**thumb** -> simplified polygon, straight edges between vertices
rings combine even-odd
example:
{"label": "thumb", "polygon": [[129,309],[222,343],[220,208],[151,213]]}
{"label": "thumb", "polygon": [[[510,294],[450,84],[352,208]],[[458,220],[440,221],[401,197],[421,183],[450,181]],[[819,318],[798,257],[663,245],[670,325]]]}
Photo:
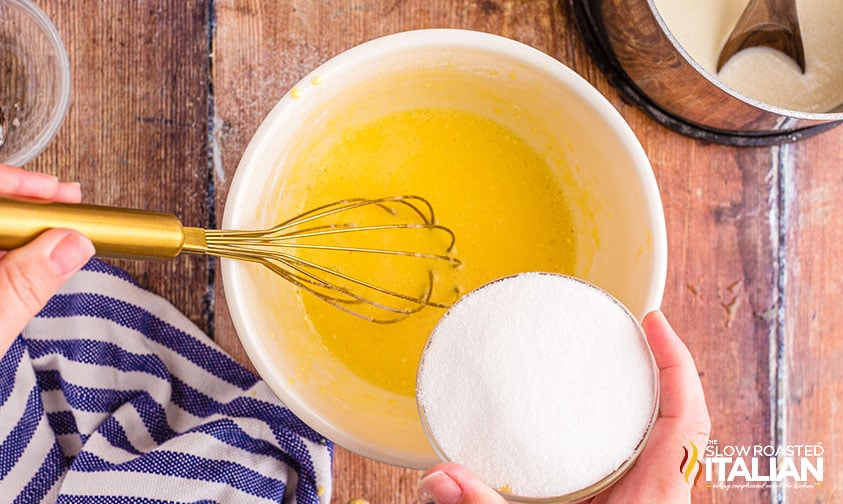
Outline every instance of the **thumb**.
{"label": "thumb", "polygon": [[465,468],[455,463],[442,463],[434,466],[426,472],[420,483],[421,491],[428,499],[432,499],[438,504],[506,504],[505,499],[494,490]]}
{"label": "thumb", "polygon": [[51,229],[43,233],[26,245],[6,253],[0,257],[0,355],[2,355],[14,339],[31,319],[41,310],[51,296],[77,271],[91,258],[95,251],[93,244],[85,237],[77,232],[65,229]]}

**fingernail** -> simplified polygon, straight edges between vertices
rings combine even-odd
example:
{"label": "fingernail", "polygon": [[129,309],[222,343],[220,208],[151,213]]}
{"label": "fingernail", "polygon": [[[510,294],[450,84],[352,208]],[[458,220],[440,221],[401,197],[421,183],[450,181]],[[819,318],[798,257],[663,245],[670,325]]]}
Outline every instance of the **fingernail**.
{"label": "fingernail", "polygon": [[452,478],[442,471],[434,471],[423,478],[420,482],[420,488],[423,496],[434,499],[437,504],[458,504],[463,495],[462,490],[458,484]]}
{"label": "fingernail", "polygon": [[55,245],[50,255],[50,263],[55,273],[61,277],[80,268],[95,254],[95,249],[92,243],[88,239],[76,232],[71,232]]}
{"label": "fingernail", "polygon": [[81,184],[78,182],[70,182],[72,183],[67,183],[69,195],[72,195],[76,197],[76,199],[81,199]]}

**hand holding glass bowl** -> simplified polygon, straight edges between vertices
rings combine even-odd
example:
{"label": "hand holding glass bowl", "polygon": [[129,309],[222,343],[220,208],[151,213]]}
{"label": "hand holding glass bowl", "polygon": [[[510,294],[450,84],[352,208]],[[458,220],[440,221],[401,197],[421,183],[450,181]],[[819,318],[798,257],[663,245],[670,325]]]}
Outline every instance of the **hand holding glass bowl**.
{"label": "hand holding glass bowl", "polygon": [[[659,371],[660,397],[659,410],[648,439],[634,465],[619,479],[595,496],[579,502],[607,504],[646,503],[677,504],[689,502],[692,486],[677,469],[682,452],[681,448],[691,442],[702,448],[709,440],[710,420],[698,372],[692,356],[659,310],[645,316],[642,325]],[[435,465],[425,472],[420,485],[425,502],[433,500],[438,504],[506,504],[503,496],[465,468],[455,463],[448,462]]]}

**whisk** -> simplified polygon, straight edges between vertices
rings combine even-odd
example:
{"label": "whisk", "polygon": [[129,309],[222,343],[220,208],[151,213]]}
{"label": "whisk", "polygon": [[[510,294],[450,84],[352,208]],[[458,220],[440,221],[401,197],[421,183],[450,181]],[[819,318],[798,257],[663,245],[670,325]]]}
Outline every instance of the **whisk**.
{"label": "whisk", "polygon": [[[457,267],[461,262],[453,256],[455,234],[448,228],[436,223],[432,205],[424,197],[405,195],[371,199],[356,198],[330,203],[310,210],[265,230],[219,230],[185,227],[176,216],[168,213],[100,206],[39,202],[30,200],[0,199],[0,249],[10,249],[23,245],[47,229],[60,227],[74,229],[88,236],[96,246],[97,256],[148,260],[176,258],[180,253],[203,254],[261,264],[295,286],[344,311],[375,323],[394,323],[426,307],[448,308],[456,294],[455,289],[436,289],[436,264]],[[324,252],[341,255],[376,254],[381,258],[398,258],[422,263],[411,270],[422,280],[406,282],[412,287],[402,290],[377,283],[348,271],[355,263],[347,257],[334,264],[319,263],[306,256]],[[415,235],[409,242],[420,249],[409,250],[366,246],[372,242],[388,244],[397,240],[401,233],[400,241],[407,244],[406,233]],[[388,268],[387,264],[378,264],[378,269]]]}

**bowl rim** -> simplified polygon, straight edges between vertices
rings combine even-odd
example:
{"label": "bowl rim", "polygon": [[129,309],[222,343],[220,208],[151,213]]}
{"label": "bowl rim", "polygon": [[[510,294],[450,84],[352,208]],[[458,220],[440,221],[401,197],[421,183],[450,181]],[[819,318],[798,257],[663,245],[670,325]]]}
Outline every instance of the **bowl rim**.
{"label": "bowl rim", "polygon": [[[600,287],[580,278],[565,274],[549,272],[522,272],[495,279],[465,294],[468,296],[475,292],[502,282],[530,275],[545,276],[568,282],[593,292],[608,301],[633,323],[636,335],[645,348],[651,373],[653,400],[648,413],[648,420],[644,430],[630,454],[615,468],[600,479],[582,488],[564,494],[548,496],[525,496],[502,490],[498,490],[508,502],[523,504],[550,504],[564,502],[578,502],[593,497],[611,486],[627,473],[641,454],[651,434],[658,416],[661,397],[660,386],[660,371],[641,321],[622,303],[614,296]],[[442,461],[452,462],[436,439],[426,414],[426,407],[417,395],[416,401],[419,415],[425,435],[436,453]],[[417,392],[422,388],[422,371],[426,363],[427,351],[441,322],[441,319],[426,341],[419,363],[416,387]],[[462,297],[447,311],[449,312],[466,297]]]}
{"label": "bowl rim", "polygon": [[[304,86],[316,76],[323,77],[345,67],[378,57],[383,54],[423,48],[440,47],[486,51],[508,57],[540,70],[567,86],[605,121],[617,138],[619,146],[628,152],[645,197],[651,202],[648,225],[652,235],[653,255],[652,281],[645,299],[646,312],[658,309],[663,297],[667,273],[667,241],[663,205],[650,162],[631,128],[621,115],[599,91],[564,63],[539,50],[521,42],[490,33],[462,29],[435,28],[399,32],[373,39],[346,50],[323,63],[303,77],[289,89]],[[424,469],[436,461],[435,456],[421,458],[412,454],[389,452],[370,442],[351,436],[320,415],[302,398],[290,391],[286,379],[273,364],[253,323],[245,317],[247,304],[242,279],[243,272],[230,260],[222,259],[221,264],[223,288],[235,330],[248,356],[260,375],[282,402],[304,422],[325,437],[354,452],[381,462],[412,468]],[[264,118],[245,150],[232,180],[226,200],[222,222],[223,228],[231,228],[240,215],[238,202],[253,196],[247,179],[255,158],[271,141],[270,132],[289,123],[289,117],[297,115],[302,103],[287,92]],[[644,318],[643,313],[634,315]]]}
{"label": "bowl rim", "polygon": [[32,146],[27,150],[22,151],[5,161],[8,165],[23,166],[42,152],[56,135],[64,120],[69,108],[71,85],[71,76],[69,59],[64,43],[56,26],[41,8],[29,0],[5,0],[6,5],[19,8],[19,11],[34,21],[41,29],[55,52],[57,66],[59,70],[57,77],[59,88],[58,101],[50,120],[42,131],[35,139]]}

